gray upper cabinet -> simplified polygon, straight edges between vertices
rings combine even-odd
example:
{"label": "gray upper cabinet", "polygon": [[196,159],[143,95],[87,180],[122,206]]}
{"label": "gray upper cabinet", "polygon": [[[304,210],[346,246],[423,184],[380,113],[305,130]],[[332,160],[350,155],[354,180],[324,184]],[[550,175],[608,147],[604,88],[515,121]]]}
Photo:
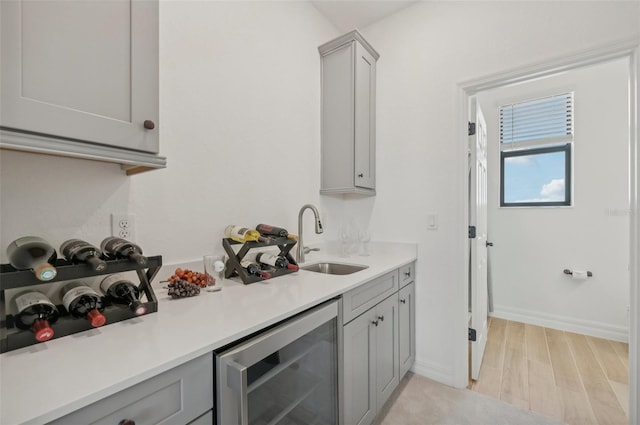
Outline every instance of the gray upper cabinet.
{"label": "gray upper cabinet", "polygon": [[117,162],[133,172],[146,168],[162,168],[167,161],[157,155],[159,148],[159,97],[158,0],[56,0],[42,1],[10,0],[1,2],[2,114],[0,120],[3,148]]}
{"label": "gray upper cabinet", "polygon": [[366,195],[375,195],[375,145],[376,65],[379,55],[357,30],[355,30],[336,39],[322,45],[318,48],[321,56],[322,92],[322,158],[321,194],[335,194],[356,193]]}

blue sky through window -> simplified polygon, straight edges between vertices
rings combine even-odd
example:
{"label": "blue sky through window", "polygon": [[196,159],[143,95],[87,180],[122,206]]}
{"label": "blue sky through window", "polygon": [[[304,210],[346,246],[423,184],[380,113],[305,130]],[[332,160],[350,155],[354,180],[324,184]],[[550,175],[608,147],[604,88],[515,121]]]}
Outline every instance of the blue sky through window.
{"label": "blue sky through window", "polygon": [[558,202],[565,201],[565,151],[505,157],[504,162],[504,203],[532,202]]}

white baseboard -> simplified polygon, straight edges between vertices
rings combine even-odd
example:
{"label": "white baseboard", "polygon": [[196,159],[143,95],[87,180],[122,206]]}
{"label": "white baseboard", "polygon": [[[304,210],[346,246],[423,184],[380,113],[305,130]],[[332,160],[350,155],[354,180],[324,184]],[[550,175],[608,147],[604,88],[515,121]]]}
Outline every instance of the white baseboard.
{"label": "white baseboard", "polygon": [[612,325],[600,322],[585,320],[539,312],[495,305],[493,312],[489,313],[490,316],[545,327],[566,331],[623,342],[628,342],[629,336],[629,331],[628,327]]}
{"label": "white baseboard", "polygon": [[449,386],[454,386],[454,381],[452,371],[448,368],[438,364],[420,359],[417,358],[410,370],[415,373],[425,377]]}

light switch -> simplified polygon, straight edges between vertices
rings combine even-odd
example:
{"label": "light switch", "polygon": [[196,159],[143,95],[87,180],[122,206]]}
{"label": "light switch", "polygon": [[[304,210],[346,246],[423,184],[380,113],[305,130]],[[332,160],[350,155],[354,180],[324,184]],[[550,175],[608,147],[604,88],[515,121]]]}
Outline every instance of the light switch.
{"label": "light switch", "polygon": [[430,230],[436,230],[438,227],[438,215],[435,213],[431,213],[427,215],[427,228]]}

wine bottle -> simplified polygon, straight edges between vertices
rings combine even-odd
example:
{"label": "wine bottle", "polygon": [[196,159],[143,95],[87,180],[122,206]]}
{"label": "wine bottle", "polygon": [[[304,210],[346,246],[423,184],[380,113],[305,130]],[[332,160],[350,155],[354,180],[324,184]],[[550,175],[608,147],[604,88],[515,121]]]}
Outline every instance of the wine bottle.
{"label": "wine bottle", "polygon": [[104,297],[100,295],[92,288],[81,282],[73,281],[63,286],[61,290],[62,302],[69,313],[76,317],[84,318],[89,321],[93,327],[99,327],[105,324],[106,318],[102,313],[105,306],[105,302]]}
{"label": "wine bottle", "polygon": [[113,303],[126,306],[138,316],[145,314],[147,310],[146,306],[140,301],[140,291],[135,284],[121,277],[120,275],[115,274],[106,277],[101,283],[100,287]]}
{"label": "wine bottle", "polygon": [[286,229],[269,225],[263,224],[259,224],[256,226],[256,230],[263,235],[269,236],[284,237],[297,241],[299,236],[289,233]]}
{"label": "wine bottle", "polygon": [[139,246],[122,238],[112,236],[104,239],[101,244],[100,249],[106,254],[120,258],[128,258],[132,261],[142,265],[147,264],[147,257],[143,256],[143,251]]}
{"label": "wine bottle", "polygon": [[286,268],[294,271],[298,271],[299,267],[296,265],[289,262],[286,257],[282,256],[277,256],[267,253],[261,252],[256,255],[256,262],[262,263],[278,268]]}
{"label": "wine bottle", "polygon": [[271,278],[271,273],[261,270],[259,264],[245,260],[244,260],[239,263],[247,272],[250,275],[258,276],[264,279],[268,279]]}
{"label": "wine bottle", "polygon": [[32,270],[39,281],[49,281],[55,278],[57,274],[57,269],[52,265],[55,263],[57,256],[55,249],[46,241],[40,237],[28,236],[17,239],[10,244],[7,249],[7,255],[9,259],[9,263],[17,270]]}
{"label": "wine bottle", "polygon": [[102,253],[100,249],[85,241],[78,239],[70,239],[61,244],[60,251],[65,258],[70,261],[76,263],[85,263],[92,269],[96,271],[102,271],[106,269],[107,263],[101,259]]}
{"label": "wine bottle", "polygon": [[270,239],[265,237],[261,236],[259,232],[253,229],[232,225],[230,225],[225,228],[225,236],[234,240],[242,243],[252,241],[257,241],[266,243],[270,243]]}
{"label": "wine bottle", "polygon": [[14,299],[17,309],[17,313],[14,317],[17,327],[21,329],[31,329],[35,334],[35,339],[40,342],[49,341],[54,335],[54,331],[51,325],[59,318],[59,312],[57,308],[46,295],[37,291],[29,291],[18,296]]}

